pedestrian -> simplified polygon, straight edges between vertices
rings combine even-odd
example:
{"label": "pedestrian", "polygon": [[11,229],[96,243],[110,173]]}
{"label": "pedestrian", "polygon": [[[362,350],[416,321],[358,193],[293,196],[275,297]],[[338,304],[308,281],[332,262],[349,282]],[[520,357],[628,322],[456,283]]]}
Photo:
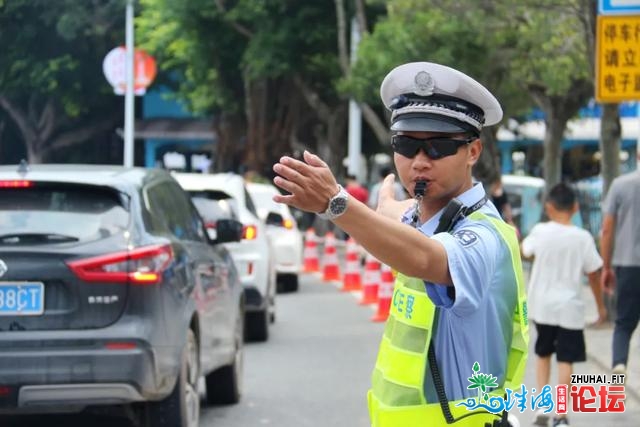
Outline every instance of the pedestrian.
{"label": "pedestrian", "polygon": [[[583,330],[585,326],[585,305],[582,295],[582,276],[586,274],[597,305],[599,317],[595,323],[601,323],[607,318],[599,282],[600,271],[602,262],[592,235],[586,230],[572,224],[571,218],[578,210],[578,204],[575,192],[567,184],[559,183],[551,188],[544,205],[549,221],[536,224],[521,244],[523,257],[533,258],[528,297],[530,319],[535,322],[537,333],[535,352],[537,357],[536,366],[536,375],[538,391],[550,382],[551,357],[555,352],[558,365],[558,384],[571,384],[571,375],[573,371],[573,363],[586,361],[586,350]],[[539,409],[536,413],[534,423],[547,426],[549,415]],[[553,426],[569,425],[565,414],[554,418]]]}
{"label": "pedestrian", "polygon": [[391,112],[391,147],[400,180],[412,199],[396,201],[393,194],[394,174],[387,176],[380,190],[379,205],[375,211],[351,197],[341,188],[325,162],[313,153],[305,152],[303,162],[284,156],[274,166],[275,184],[291,194],[274,197],[276,201],[311,211],[328,218],[351,235],[371,254],[397,271],[393,300],[372,378],[372,389],[367,393],[371,422],[374,427],[400,426],[409,427],[454,425],[460,427],[507,422],[505,413],[495,415],[481,409],[469,411],[466,406],[478,392],[470,387],[469,376],[480,371],[497,378],[496,395],[503,396],[502,388],[520,386],[524,371],[528,342],[524,286],[517,241],[513,228],[506,225],[488,200],[482,184],[473,182],[471,172],[483,149],[479,134],[483,125],[496,125],[502,118],[501,107],[493,95],[474,79],[452,68],[430,62],[413,62],[395,67],[383,80],[380,91],[383,103]]}
{"label": "pedestrian", "polygon": [[363,203],[367,203],[368,198],[369,194],[368,190],[360,183],[354,175],[347,175],[345,181],[345,189],[348,193],[356,199]]}
{"label": "pedestrian", "polygon": [[490,188],[491,200],[494,205],[505,222],[515,227],[516,227],[515,222],[514,224],[512,209],[509,201],[508,196],[503,186],[501,178],[499,176],[491,183]]}
{"label": "pedestrian", "polygon": [[[374,184],[371,188],[369,193],[369,197],[367,202],[368,206],[375,210],[378,205],[379,190],[383,183],[385,178],[392,173],[391,167],[385,166],[380,169],[379,176],[379,181]],[[402,185],[398,182],[394,182],[393,188],[395,200],[402,200],[406,199],[406,194]]]}
{"label": "pedestrian", "polygon": [[[604,263],[601,279],[602,288],[611,295],[615,291],[616,303],[615,307],[616,315],[612,346],[612,365],[614,374],[626,374],[628,364],[630,340],[640,320],[640,219],[637,214],[640,210],[640,171],[632,171],[613,180],[603,206],[602,233],[600,251]],[[637,159],[640,161],[640,151]]]}

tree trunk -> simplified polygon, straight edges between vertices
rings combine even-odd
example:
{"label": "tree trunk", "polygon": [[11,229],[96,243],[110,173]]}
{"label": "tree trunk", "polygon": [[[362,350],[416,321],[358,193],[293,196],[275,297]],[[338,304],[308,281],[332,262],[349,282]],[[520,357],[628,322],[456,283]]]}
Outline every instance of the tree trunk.
{"label": "tree trunk", "polygon": [[348,117],[346,100],[336,100],[338,103],[334,105],[329,105],[322,101],[318,93],[299,76],[295,76],[294,81],[295,85],[308,105],[316,114],[320,122],[314,129],[313,135],[318,143],[318,154],[329,166],[336,176],[342,176],[341,172],[343,167],[342,160],[345,156],[347,151],[347,140],[345,131]]}
{"label": "tree trunk", "polygon": [[548,95],[546,87],[535,84],[530,84],[527,89],[536,103],[545,112],[545,135],[544,139],[543,176],[545,180],[545,192],[562,180],[562,143],[567,123],[593,95],[593,83],[589,80],[573,80],[565,95]]}
{"label": "tree trunk", "polygon": [[543,177],[545,180],[545,195],[550,188],[562,180],[562,141],[567,122],[564,118],[555,116],[551,114],[547,113],[547,117],[545,121],[544,149],[543,166]]}
{"label": "tree trunk", "polygon": [[361,103],[360,105],[362,112],[364,121],[368,124],[376,136],[379,142],[384,146],[388,145],[390,141],[390,137],[391,133],[388,126],[381,120],[376,112],[369,105],[365,103]]}
{"label": "tree trunk", "polygon": [[599,146],[602,155],[601,160],[601,173],[603,180],[603,197],[606,195],[613,179],[619,175],[620,171],[621,128],[618,104],[604,104],[602,111]]}
{"label": "tree trunk", "polygon": [[216,145],[212,154],[214,161],[212,164],[212,172],[224,172],[237,170],[240,162],[240,154],[245,144],[244,138],[245,138],[246,123],[243,114],[239,113],[228,113],[222,112],[215,115],[213,126],[217,134],[217,140]]}
{"label": "tree trunk", "polygon": [[500,164],[497,152],[497,129],[491,128],[482,129],[481,138],[483,145],[483,150],[479,160],[474,167],[473,173],[475,178],[482,182],[486,187],[497,179],[501,175]]}
{"label": "tree trunk", "polygon": [[329,147],[330,153],[327,162],[334,173],[338,177],[343,175],[342,170],[344,169],[343,160],[347,154],[347,139],[346,130],[348,117],[347,110],[347,104],[346,101],[332,109],[332,113],[326,122],[326,134],[324,137],[325,145]]}
{"label": "tree trunk", "polygon": [[247,144],[245,148],[244,161],[246,167],[257,172],[266,177],[272,176],[271,166],[276,159],[285,154],[293,154],[290,143],[292,130],[296,128],[296,122],[302,114],[302,109],[304,102],[299,91],[295,91],[291,79],[283,78],[270,80],[262,80],[244,83],[248,94],[245,101],[247,122]]}

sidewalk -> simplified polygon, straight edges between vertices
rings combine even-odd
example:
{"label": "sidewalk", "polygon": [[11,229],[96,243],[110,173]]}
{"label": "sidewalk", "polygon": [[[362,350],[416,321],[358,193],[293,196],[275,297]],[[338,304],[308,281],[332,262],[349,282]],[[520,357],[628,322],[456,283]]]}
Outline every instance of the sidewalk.
{"label": "sidewalk", "polygon": [[[612,360],[612,339],[614,326],[613,322],[608,322],[597,327],[587,327],[585,330],[585,337],[587,352],[588,362],[592,363],[598,367],[602,373],[610,373]],[[631,340],[629,356],[629,363],[626,375],[625,386],[627,397],[627,404],[630,405],[634,399],[636,408],[640,408],[640,356],[640,331],[636,330]],[[586,319],[588,323],[593,323],[597,318],[597,310],[593,296],[588,286],[583,287],[583,295],[586,302]]]}

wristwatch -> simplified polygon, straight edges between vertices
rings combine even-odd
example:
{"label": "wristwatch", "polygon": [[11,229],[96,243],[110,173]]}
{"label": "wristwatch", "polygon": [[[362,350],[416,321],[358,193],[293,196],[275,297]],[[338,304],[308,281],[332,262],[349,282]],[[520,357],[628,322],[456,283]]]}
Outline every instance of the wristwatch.
{"label": "wristwatch", "polygon": [[349,196],[345,189],[342,186],[338,185],[339,192],[329,200],[328,207],[325,211],[317,214],[320,218],[329,220],[333,220],[341,215],[346,211],[348,202],[348,198]]}

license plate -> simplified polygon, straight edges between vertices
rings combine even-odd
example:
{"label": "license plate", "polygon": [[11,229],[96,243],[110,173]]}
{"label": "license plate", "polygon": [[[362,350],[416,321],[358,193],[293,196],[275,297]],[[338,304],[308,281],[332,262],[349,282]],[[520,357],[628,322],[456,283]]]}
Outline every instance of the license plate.
{"label": "license plate", "polygon": [[44,287],[43,283],[37,282],[28,282],[16,283],[0,282],[0,316],[30,316],[41,315],[44,311]]}

